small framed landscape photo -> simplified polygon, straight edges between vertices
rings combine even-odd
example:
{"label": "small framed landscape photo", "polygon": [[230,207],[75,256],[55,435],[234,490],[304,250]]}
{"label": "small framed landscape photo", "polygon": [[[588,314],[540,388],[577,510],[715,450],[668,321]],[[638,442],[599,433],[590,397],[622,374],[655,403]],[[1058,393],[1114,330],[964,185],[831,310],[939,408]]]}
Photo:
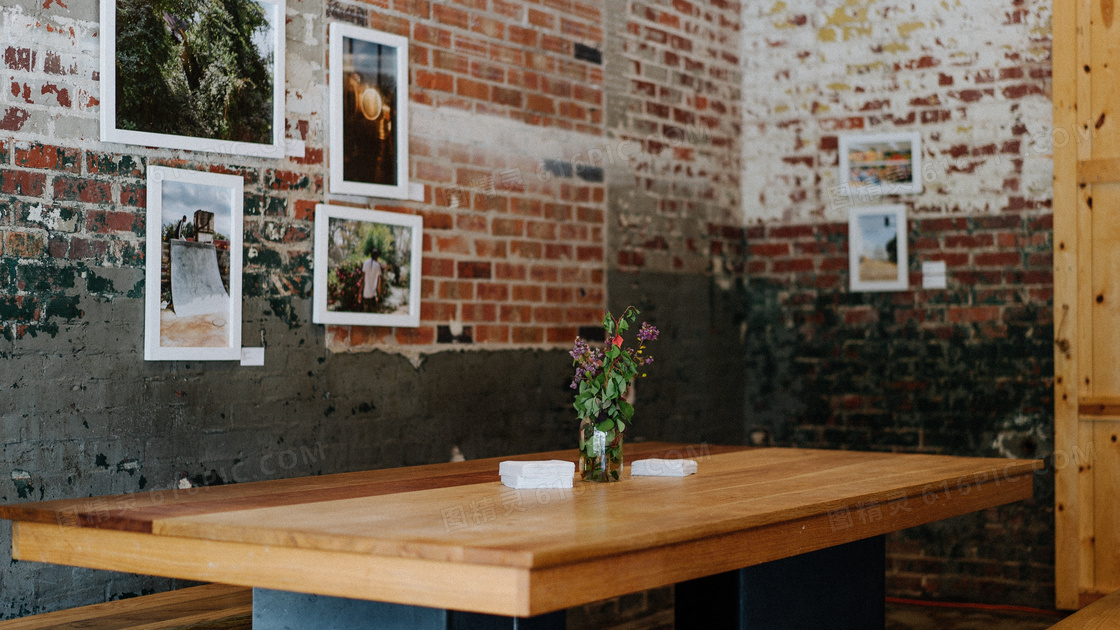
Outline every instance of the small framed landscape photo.
{"label": "small framed landscape photo", "polygon": [[145,304],[145,360],[241,360],[243,178],[239,176],[151,166],[147,175],[147,216]]}
{"label": "small framed landscape photo", "polygon": [[880,206],[852,208],[849,215],[849,255],[850,289],[854,291],[900,291],[909,287],[906,207],[902,205],[884,205]]}
{"label": "small framed landscape photo", "polygon": [[331,23],[330,28],[329,59],[330,126],[329,179],[331,193],[402,199],[409,197],[408,104],[408,40],[402,37],[342,23]]}
{"label": "small framed landscape photo", "polygon": [[285,17],[283,0],[176,0],[172,2],[125,0],[101,0],[101,139],[106,142],[264,157],[282,157],[285,125]]}
{"label": "small framed landscape photo", "polygon": [[917,194],[922,192],[921,140],[918,132],[843,135],[839,137],[840,187],[842,193],[848,195],[870,196],[900,194]]}
{"label": "small framed landscape photo", "polygon": [[315,229],[313,317],[314,323],[348,325],[419,327],[422,241],[422,217],[347,207],[320,204],[316,206]]}

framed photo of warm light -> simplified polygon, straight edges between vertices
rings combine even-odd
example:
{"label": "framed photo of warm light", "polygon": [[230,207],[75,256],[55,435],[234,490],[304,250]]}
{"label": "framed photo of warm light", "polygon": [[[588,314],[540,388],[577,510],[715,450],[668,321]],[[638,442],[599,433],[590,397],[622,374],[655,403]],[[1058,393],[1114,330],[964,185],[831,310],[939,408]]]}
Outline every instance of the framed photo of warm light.
{"label": "framed photo of warm light", "polygon": [[419,327],[421,276],[422,232],[422,217],[324,204],[316,205],[315,229],[313,319],[315,323],[349,325]]}
{"label": "framed photo of warm light", "polygon": [[922,191],[921,141],[919,132],[843,135],[839,137],[840,187],[842,193],[847,195],[870,196],[902,194],[916,194]]}
{"label": "framed photo of warm light", "polygon": [[400,199],[408,199],[408,39],[348,24],[332,23],[330,27],[329,70],[330,102],[330,189],[331,193]]}
{"label": "framed photo of warm light", "polygon": [[897,291],[908,289],[908,260],[906,207],[902,205],[885,205],[853,208],[849,215],[849,255],[850,289],[854,291]]}
{"label": "framed photo of warm light", "polygon": [[285,125],[285,20],[283,0],[178,0],[174,3],[101,0],[101,54],[100,85],[101,139],[106,142],[264,157],[282,157]]}
{"label": "framed photo of warm light", "polygon": [[145,305],[145,360],[241,360],[243,180],[241,176],[150,166],[147,175],[147,211]]}

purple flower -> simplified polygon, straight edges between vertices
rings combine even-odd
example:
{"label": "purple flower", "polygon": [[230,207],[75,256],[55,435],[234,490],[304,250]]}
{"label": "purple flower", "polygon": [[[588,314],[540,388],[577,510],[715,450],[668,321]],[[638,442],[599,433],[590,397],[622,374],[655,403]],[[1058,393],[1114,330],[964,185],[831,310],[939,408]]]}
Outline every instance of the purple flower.
{"label": "purple flower", "polygon": [[572,358],[578,361],[580,357],[589,352],[590,349],[586,341],[579,337],[576,337],[573,348],[569,353]]}
{"label": "purple flower", "polygon": [[647,322],[643,322],[643,323],[636,335],[638,339],[644,342],[647,341],[652,341],[656,340],[659,334],[659,330]]}

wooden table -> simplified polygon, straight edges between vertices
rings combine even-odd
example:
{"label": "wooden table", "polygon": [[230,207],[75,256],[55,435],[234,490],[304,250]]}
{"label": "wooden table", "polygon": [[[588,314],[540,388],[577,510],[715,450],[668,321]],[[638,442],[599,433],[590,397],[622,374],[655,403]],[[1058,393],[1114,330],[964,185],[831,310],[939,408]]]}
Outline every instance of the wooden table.
{"label": "wooden table", "polygon": [[1038,461],[776,448],[751,449],[646,443],[626,445],[627,460],[656,456],[697,458],[700,473],[686,478],[628,477],[616,484],[576,483],[574,489],[512,490],[498,481],[498,462],[507,459],[574,459],[573,451],[215,487],[0,506],[0,517],[13,520],[13,555],[16,559],[249,586],[280,591],[526,618],[632,592],[693,580],[879,536],[893,531],[1030,497]]}

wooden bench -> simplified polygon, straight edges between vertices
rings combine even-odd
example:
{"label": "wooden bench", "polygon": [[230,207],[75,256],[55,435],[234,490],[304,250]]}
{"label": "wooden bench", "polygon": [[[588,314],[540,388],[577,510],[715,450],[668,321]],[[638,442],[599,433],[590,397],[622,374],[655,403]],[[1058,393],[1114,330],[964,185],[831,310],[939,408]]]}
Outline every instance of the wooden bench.
{"label": "wooden bench", "polygon": [[1092,603],[1053,626],[1049,630],[1087,630],[1120,628],[1120,589]]}
{"label": "wooden bench", "polygon": [[194,630],[250,630],[252,617],[252,589],[216,584],[209,584],[173,591],[120,600],[4,621],[0,621],[0,630],[39,630],[49,628],[80,628],[90,630],[165,630],[190,628]]}

